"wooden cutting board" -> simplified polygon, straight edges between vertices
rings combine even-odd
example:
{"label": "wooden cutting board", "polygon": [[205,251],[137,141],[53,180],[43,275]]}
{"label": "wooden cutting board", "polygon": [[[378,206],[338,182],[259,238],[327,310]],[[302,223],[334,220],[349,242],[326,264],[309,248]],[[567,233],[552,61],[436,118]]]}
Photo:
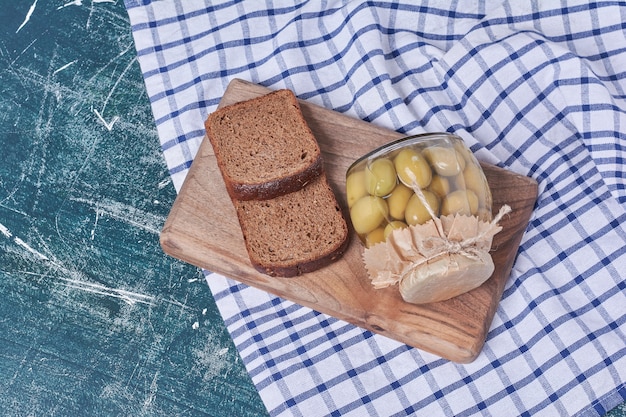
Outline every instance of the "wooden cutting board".
{"label": "wooden cutting board", "polygon": [[[250,264],[234,208],[228,196],[209,141],[204,139],[161,232],[161,246],[166,253],[181,260],[225,276],[351,323],[358,326],[459,363],[469,363],[479,355],[517,253],[518,247],[531,215],[537,196],[537,185],[534,180],[491,165],[482,165],[493,194],[494,213],[505,203],[512,207],[512,213],[501,222],[503,229],[494,239],[492,255],[496,266],[494,274],[479,288],[447,301],[423,305],[413,305],[403,301],[396,287],[375,291],[371,286],[361,259],[363,246],[353,232],[349,249],[340,260],[320,270],[294,278],[273,278],[257,272]],[[319,142],[329,180],[348,219],[345,191],[345,172],[351,163],[365,153],[402,135],[312,104],[301,102],[302,112]],[[232,80],[219,105],[223,106],[265,94],[271,90],[240,80]]]}

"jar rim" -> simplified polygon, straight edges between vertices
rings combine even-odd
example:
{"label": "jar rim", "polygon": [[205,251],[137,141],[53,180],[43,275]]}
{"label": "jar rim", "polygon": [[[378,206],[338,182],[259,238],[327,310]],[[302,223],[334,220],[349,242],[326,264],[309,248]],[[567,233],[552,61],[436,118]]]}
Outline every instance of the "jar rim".
{"label": "jar rim", "polygon": [[462,141],[462,138],[453,133],[445,132],[430,132],[428,133],[424,133],[407,136],[394,140],[378,147],[368,152],[353,162],[348,168],[347,172],[350,172],[355,166],[368,159],[381,156],[378,154],[391,152],[405,145],[405,142],[418,142],[431,139],[438,139],[442,138],[458,140]]}

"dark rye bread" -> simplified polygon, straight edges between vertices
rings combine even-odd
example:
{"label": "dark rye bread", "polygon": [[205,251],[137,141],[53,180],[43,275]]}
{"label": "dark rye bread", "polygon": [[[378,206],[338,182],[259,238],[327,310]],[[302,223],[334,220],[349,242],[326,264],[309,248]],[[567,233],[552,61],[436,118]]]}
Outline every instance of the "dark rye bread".
{"label": "dark rye bread", "polygon": [[303,117],[296,97],[290,90],[285,89],[275,91],[260,97],[226,106],[209,115],[205,123],[206,134],[212,145],[230,197],[238,200],[267,199],[298,190],[323,172],[323,164],[320,150],[316,140]]}
{"label": "dark rye bread", "polygon": [[325,174],[323,174],[298,191],[266,200],[249,200],[245,201],[233,200],[251,263],[258,271],[271,276],[291,277],[316,270],[331,263],[342,255],[348,246],[349,234],[347,225],[332,190],[328,184]]}

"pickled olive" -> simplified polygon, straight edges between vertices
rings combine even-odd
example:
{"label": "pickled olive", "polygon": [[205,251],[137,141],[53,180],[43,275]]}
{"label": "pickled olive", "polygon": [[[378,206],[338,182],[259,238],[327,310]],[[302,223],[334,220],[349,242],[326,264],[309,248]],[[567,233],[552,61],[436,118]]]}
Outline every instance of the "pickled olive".
{"label": "pickled olive", "polygon": [[[491,209],[492,201],[491,192],[480,165],[470,150],[459,136],[445,133],[434,133],[414,136],[391,142],[364,155],[352,164],[346,175],[346,196],[353,227],[362,243],[368,248],[384,240],[397,229],[425,223],[431,219],[431,214],[437,217],[457,213],[476,216],[483,221],[492,221]],[[423,201],[427,202],[428,209],[424,206]]]}
{"label": "pickled olive", "polygon": [[454,148],[441,146],[432,146],[423,150],[423,153],[433,168],[439,175],[446,176],[453,176],[462,172],[462,164],[465,165],[465,160],[457,154]]}
{"label": "pickled olive", "polygon": [[468,149],[462,141],[457,141],[454,143],[454,147],[458,155],[463,158],[465,166],[478,164],[474,157],[469,148]]}
{"label": "pickled olive", "polygon": [[413,149],[407,148],[400,151],[394,159],[394,166],[400,181],[409,187],[416,183],[419,188],[426,188],[429,184],[432,177],[432,172],[427,162],[419,152]]}
{"label": "pickled olive", "polygon": [[377,228],[367,234],[365,238],[366,247],[370,247],[378,243],[384,242],[384,241],[386,237],[384,233],[385,229],[382,227],[377,227]]}
{"label": "pickled olive", "polygon": [[468,164],[471,164],[471,162],[467,162],[469,161],[464,157],[463,153],[459,152],[459,150],[455,148],[455,152],[457,161],[460,167],[461,171],[463,171]]}
{"label": "pickled olive", "polygon": [[450,189],[452,191],[459,190],[463,190],[467,189],[465,179],[463,174],[461,172],[461,174],[451,177],[449,177]]}
{"label": "pickled olive", "polygon": [[467,166],[464,171],[463,174],[466,186],[466,188],[475,192],[479,196],[484,194],[487,188],[486,181],[484,175],[478,166],[472,164]]}
{"label": "pickled olive", "polygon": [[394,230],[408,227],[408,225],[401,221],[397,220],[389,223],[384,229],[384,239],[388,239],[387,238]]}
{"label": "pickled olive", "polygon": [[439,197],[442,198],[446,196],[450,191],[450,182],[448,178],[438,175],[434,175],[428,189],[433,192]]}
{"label": "pickled olive", "polygon": [[358,234],[363,235],[370,232],[378,227],[388,215],[388,207],[386,202],[382,198],[368,195],[363,197],[356,201],[350,211],[350,217],[355,230]]}
{"label": "pickled olive", "polygon": [[381,197],[388,195],[392,191],[396,184],[396,173],[393,162],[386,158],[373,160],[365,169],[365,185],[367,192],[371,195]]}
{"label": "pickled olive", "polygon": [[478,212],[477,210],[476,216],[481,220],[486,222],[490,222],[492,219],[492,214],[491,210],[483,207],[479,207]]}
{"label": "pickled olive", "polygon": [[470,190],[466,190],[467,196],[468,202],[469,200],[470,210],[472,215],[476,215],[478,213],[479,205],[479,199],[477,195],[477,194]]}
{"label": "pickled olive", "polygon": [[[410,225],[422,224],[431,219],[432,218],[427,209],[417,195],[415,193],[408,201],[405,213],[405,219],[407,224]],[[428,204],[436,217],[439,213],[439,201],[436,195],[430,191],[424,190],[422,192]]]}
{"label": "pickled olive", "polygon": [[365,185],[365,172],[361,170],[352,173],[347,177],[346,182],[346,194],[348,205],[348,207],[352,207],[356,201],[367,194],[367,191]]}
{"label": "pickled olive", "polygon": [[389,208],[389,215],[395,219],[401,220],[405,218],[405,210],[410,197],[414,194],[413,190],[404,185],[401,183],[394,188],[392,192],[386,200]]}
{"label": "pickled olive", "polygon": [[479,204],[477,195],[472,190],[457,190],[449,194],[443,199],[441,207],[441,214],[445,216],[451,214],[472,215],[477,213]]}

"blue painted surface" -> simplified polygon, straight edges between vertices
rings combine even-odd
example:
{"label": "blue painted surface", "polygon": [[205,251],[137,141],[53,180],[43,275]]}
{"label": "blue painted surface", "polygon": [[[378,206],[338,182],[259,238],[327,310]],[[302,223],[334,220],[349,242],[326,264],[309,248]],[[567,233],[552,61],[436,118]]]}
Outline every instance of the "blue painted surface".
{"label": "blue painted surface", "polygon": [[176,195],[162,157],[123,2],[37,1],[5,2],[0,10],[0,157],[0,409],[0,415],[154,415],[261,416],[267,413],[232,343],[200,271],[164,255],[158,243],[158,234]]}

